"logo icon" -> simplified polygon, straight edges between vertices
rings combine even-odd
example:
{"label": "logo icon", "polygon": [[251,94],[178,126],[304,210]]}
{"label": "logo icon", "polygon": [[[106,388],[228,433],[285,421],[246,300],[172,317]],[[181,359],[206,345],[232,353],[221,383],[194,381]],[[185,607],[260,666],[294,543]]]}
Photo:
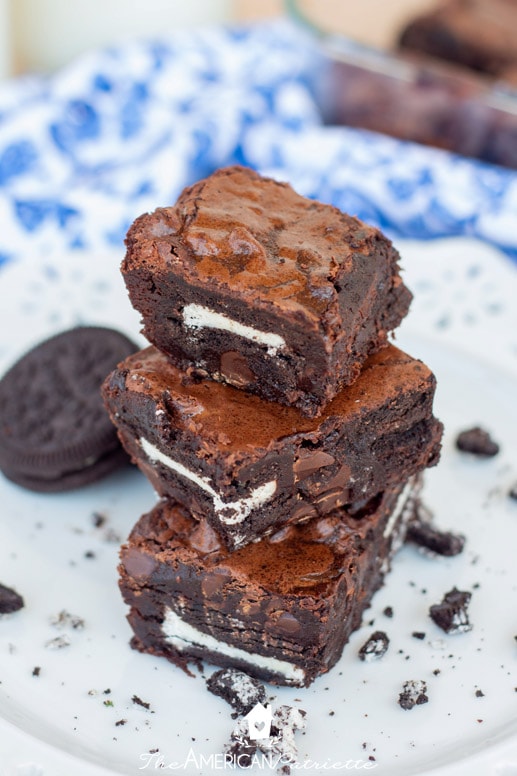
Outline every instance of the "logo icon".
{"label": "logo icon", "polygon": [[251,740],[264,739],[270,736],[272,720],[272,713],[270,705],[265,706],[258,702],[248,713],[244,718],[248,724],[248,735]]}

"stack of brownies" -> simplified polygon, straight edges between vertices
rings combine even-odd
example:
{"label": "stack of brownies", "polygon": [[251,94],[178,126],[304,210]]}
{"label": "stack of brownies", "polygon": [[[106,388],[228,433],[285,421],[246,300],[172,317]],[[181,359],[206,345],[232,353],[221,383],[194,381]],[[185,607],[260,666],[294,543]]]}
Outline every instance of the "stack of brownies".
{"label": "stack of brownies", "polygon": [[221,170],[184,191],[174,207],[160,208],[137,219],[130,229],[122,270],[133,306],[143,315],[144,333],[153,345],[123,361],[105,382],[102,394],[123,444],[162,498],[155,507],[138,521],[121,553],[121,590],[130,612],[134,648],[167,658],[180,666],[203,659],[221,666],[240,668],[259,678],[281,684],[306,685],[334,665],[387,571],[413,514],[422,470],[438,461],[442,428],[431,412],[436,379],[427,367],[389,344],[386,337],[406,315],[412,297],[400,278],[396,251],[381,233],[334,208],[299,196],[291,188],[238,166]]}

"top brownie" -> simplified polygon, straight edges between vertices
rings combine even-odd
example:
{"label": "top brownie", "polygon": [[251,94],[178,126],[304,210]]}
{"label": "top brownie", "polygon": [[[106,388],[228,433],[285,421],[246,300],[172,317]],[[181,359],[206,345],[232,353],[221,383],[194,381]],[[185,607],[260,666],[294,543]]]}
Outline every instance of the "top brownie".
{"label": "top brownie", "polygon": [[379,231],[331,206],[301,197],[287,184],[265,178],[250,169],[237,166],[223,169],[183,191],[175,205],[140,216],[127,232],[127,254],[121,266],[132,304],[142,314],[145,336],[179,368],[228,383],[271,400],[298,407],[307,416],[317,416],[342,387],[354,381],[368,355],[386,346],[388,333],[396,328],[408,311],[411,295],[399,276],[398,253]]}
{"label": "top brownie", "polygon": [[417,17],[408,24],[401,34],[400,41],[401,46],[454,62],[491,75],[502,77],[510,76],[512,69],[517,66],[517,3],[513,0],[451,0]]}

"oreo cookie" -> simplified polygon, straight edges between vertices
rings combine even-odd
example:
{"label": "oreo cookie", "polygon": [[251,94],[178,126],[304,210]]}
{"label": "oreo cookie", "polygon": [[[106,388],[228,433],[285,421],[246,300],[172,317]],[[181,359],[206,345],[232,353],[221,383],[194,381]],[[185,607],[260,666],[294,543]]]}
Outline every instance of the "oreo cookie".
{"label": "oreo cookie", "polygon": [[105,327],[79,327],[61,333],[36,346],[18,361],[0,381],[0,469],[8,479],[31,490],[42,492],[54,492],[68,490],[91,483],[128,461],[101,398],[100,388],[107,374],[122,360],[139,348],[121,333]]}

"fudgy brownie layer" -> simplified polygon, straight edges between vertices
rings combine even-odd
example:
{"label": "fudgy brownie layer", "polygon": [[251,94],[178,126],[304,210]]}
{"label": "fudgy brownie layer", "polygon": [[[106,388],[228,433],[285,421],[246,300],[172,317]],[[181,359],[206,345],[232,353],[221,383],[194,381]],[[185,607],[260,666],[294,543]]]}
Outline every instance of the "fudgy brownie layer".
{"label": "fudgy brownie layer", "polygon": [[189,661],[203,659],[220,666],[241,668],[255,677],[280,684],[307,685],[335,664],[352,631],[360,625],[363,612],[389,569],[391,557],[404,539],[407,524],[413,516],[419,484],[414,480],[394,487],[373,499],[352,517],[341,509],[301,525],[284,527],[279,533],[233,552],[226,550],[208,524],[194,520],[185,508],[165,499],[139,521],[121,551],[120,586],[125,602],[131,607],[128,618],[135,634],[132,646],[151,654],[162,655],[186,669]]}
{"label": "fudgy brownie layer", "polygon": [[331,206],[300,197],[289,185],[264,178],[248,168],[233,167],[220,170],[184,191],[174,207],[162,208],[138,218],[127,233],[127,254],[121,267],[133,306],[142,314],[145,336],[183,370],[195,369],[215,380],[226,382],[273,401],[299,407],[308,416],[316,416],[341,387],[354,381],[368,355],[386,345],[388,332],[396,328],[407,312],[411,298],[399,275],[398,254],[390,242],[377,230]]}
{"label": "fudgy brownie layer", "polygon": [[400,42],[401,47],[415,50],[463,65],[488,74],[504,77],[506,72],[510,73],[517,65],[517,3],[513,0],[451,0],[413,19],[401,33]]}
{"label": "fudgy brownie layer", "polygon": [[356,382],[341,391],[317,419],[308,419],[299,410],[270,402],[226,385],[206,380],[194,381],[175,367],[153,346],[125,360],[107,379],[103,388],[104,398],[123,445],[160,494],[184,504],[197,519],[206,519],[229,548],[242,546],[288,523],[328,513],[335,508],[365,500],[438,461],[442,428],[431,412],[436,379],[426,366],[391,345],[369,358]]}

